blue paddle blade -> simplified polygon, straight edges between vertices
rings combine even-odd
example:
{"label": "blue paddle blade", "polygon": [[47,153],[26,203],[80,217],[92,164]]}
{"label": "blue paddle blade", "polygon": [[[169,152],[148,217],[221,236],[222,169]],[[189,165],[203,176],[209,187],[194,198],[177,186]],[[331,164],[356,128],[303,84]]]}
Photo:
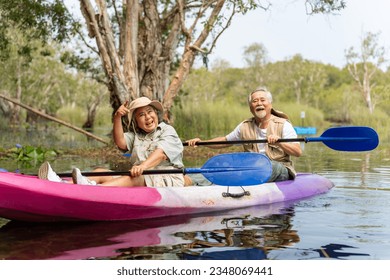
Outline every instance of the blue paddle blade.
{"label": "blue paddle blade", "polygon": [[218,185],[235,186],[254,185],[261,184],[268,181],[272,172],[272,166],[270,160],[264,155],[256,153],[248,153],[244,152],[242,153],[236,153],[220,154],[209,159],[200,169],[190,168],[186,168],[186,173],[201,173],[210,181]]}
{"label": "blue paddle blade", "polygon": [[375,130],[369,127],[357,126],[352,126],[350,127],[335,127],[327,129],[320,137],[312,138],[306,138],[306,142],[317,142],[321,141],[327,146],[335,150],[344,151],[349,151],[353,152],[357,151],[369,151],[374,149],[378,146],[379,142],[378,135]]}

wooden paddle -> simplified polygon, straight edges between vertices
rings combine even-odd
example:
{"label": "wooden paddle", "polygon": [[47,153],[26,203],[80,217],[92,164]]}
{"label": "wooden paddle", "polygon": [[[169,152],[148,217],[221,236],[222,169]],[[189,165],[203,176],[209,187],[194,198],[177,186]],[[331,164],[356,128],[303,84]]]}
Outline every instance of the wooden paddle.
{"label": "wooden paddle", "polygon": [[[327,146],[332,149],[340,151],[369,151],[374,149],[379,145],[379,140],[376,131],[369,127],[357,126],[352,126],[348,127],[333,127],[328,129],[319,137],[313,137],[291,138],[280,139],[278,142],[303,142],[307,143],[312,142],[323,142]],[[197,145],[210,145],[237,144],[260,143],[267,143],[267,139],[257,139],[253,140],[224,141],[200,141],[195,144]],[[188,146],[188,143],[183,143],[184,146]]]}
{"label": "wooden paddle", "polygon": [[[272,172],[272,168],[270,160],[264,155],[256,153],[228,153],[218,155],[211,158],[200,168],[167,169],[146,170],[142,173],[145,175],[168,174],[189,174],[200,173],[204,176],[211,182],[218,185],[238,186],[262,184],[268,180]],[[129,170],[125,171],[90,172],[82,172],[82,175],[87,176],[103,176],[130,175]],[[72,173],[57,173],[58,176],[63,177],[71,177]]]}

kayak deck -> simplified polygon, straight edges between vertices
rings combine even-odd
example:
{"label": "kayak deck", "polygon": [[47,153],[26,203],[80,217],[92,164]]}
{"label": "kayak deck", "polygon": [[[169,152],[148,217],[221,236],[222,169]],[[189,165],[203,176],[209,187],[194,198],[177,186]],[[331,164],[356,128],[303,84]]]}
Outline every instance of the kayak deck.
{"label": "kayak deck", "polygon": [[301,199],[327,192],[334,186],[332,182],[324,177],[314,174],[298,174],[295,180],[240,187],[233,187],[216,185],[206,186],[176,187],[131,187],[127,188],[80,185],[52,182],[45,180],[41,180],[36,177],[8,172],[0,172],[0,217],[15,220],[34,222],[72,221],[110,221],[144,219],[178,215],[186,215],[254,206]]}

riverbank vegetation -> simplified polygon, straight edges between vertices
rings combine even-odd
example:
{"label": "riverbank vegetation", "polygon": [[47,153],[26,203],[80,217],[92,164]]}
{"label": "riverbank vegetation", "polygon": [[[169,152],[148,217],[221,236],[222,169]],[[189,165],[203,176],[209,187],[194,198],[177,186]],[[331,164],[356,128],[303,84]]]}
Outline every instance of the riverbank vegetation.
{"label": "riverbank vegetation", "polygon": [[[363,125],[370,126],[377,130],[382,141],[388,142],[390,133],[387,123],[389,108],[389,91],[390,72],[379,69],[370,82],[375,85],[371,89],[372,99],[375,105],[372,114],[368,110],[359,87],[346,68],[341,69],[305,59],[298,54],[288,60],[243,68],[232,68],[224,61],[208,70],[204,67],[192,70],[181,91],[172,109],[172,123],[183,140],[195,137],[207,138],[224,135],[232,130],[242,120],[251,116],[247,104],[247,97],[252,90],[261,85],[266,86],[273,94],[274,99],[273,104],[276,109],[286,112],[295,126],[305,126],[316,127],[319,133],[331,125]],[[32,104],[41,110],[79,127],[85,127],[91,105],[95,106],[94,128],[111,127],[112,109],[109,104],[107,91],[101,100],[95,101],[94,93],[105,90],[103,86],[79,73],[73,73],[62,67],[60,61],[52,62],[57,67],[52,66],[49,74],[44,60],[54,60],[55,53],[52,48],[53,54],[42,57],[38,53],[32,60],[31,67],[19,74],[27,75],[20,89],[24,93],[20,99],[25,103]],[[8,128],[13,125],[26,128],[54,125],[1,99],[0,119],[2,128]],[[12,82],[13,76],[11,70],[16,68],[12,60],[5,63],[0,67],[2,84],[2,94],[12,95],[17,89]],[[304,111],[306,118],[301,118]],[[103,131],[104,135],[111,131]]]}

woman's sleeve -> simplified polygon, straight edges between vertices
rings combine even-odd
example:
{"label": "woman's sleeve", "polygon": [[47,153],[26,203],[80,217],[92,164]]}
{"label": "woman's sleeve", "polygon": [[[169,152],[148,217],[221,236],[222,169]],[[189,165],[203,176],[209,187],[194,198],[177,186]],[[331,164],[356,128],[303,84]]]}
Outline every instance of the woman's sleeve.
{"label": "woman's sleeve", "polygon": [[124,136],[126,143],[128,151],[131,152],[133,148],[135,136],[135,135],[136,134],[127,132],[123,134],[125,135]]}
{"label": "woman's sleeve", "polygon": [[176,131],[172,126],[168,125],[166,125],[163,129],[162,133],[157,143],[157,147],[162,149],[167,157],[169,158],[170,162],[176,165],[182,165],[182,159],[183,145]]}

